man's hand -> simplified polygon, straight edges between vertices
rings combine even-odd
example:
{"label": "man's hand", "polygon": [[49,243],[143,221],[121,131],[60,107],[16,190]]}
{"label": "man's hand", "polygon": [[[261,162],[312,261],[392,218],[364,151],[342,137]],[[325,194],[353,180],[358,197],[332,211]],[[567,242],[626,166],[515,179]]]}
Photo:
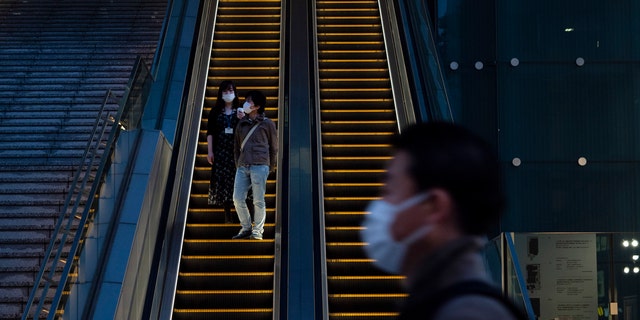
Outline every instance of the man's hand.
{"label": "man's hand", "polygon": [[207,157],[208,163],[211,165],[213,165],[214,159],[214,153],[211,151],[209,151]]}

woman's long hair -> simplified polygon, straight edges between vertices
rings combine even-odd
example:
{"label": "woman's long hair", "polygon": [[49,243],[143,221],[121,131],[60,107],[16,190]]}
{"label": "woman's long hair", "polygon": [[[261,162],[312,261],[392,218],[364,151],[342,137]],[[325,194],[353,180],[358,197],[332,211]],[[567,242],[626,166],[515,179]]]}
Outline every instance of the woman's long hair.
{"label": "woman's long hair", "polygon": [[223,91],[225,91],[230,88],[234,91],[235,97],[232,103],[233,109],[238,108],[240,104],[238,96],[237,88],[233,81],[225,80],[220,83],[217,94],[217,98],[213,107],[211,111],[215,116],[223,111],[226,102],[222,99],[222,95]]}

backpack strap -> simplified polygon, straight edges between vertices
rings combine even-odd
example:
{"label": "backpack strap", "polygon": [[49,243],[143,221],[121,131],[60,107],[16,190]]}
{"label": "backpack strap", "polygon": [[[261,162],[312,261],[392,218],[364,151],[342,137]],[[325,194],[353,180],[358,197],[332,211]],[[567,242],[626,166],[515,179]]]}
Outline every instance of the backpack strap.
{"label": "backpack strap", "polygon": [[444,306],[449,300],[460,296],[474,294],[490,297],[500,302],[513,314],[516,319],[528,320],[527,315],[509,299],[503,295],[499,289],[485,282],[477,280],[468,280],[450,286],[426,298],[413,300],[412,306],[409,306],[402,314],[400,319],[433,319],[440,307]]}

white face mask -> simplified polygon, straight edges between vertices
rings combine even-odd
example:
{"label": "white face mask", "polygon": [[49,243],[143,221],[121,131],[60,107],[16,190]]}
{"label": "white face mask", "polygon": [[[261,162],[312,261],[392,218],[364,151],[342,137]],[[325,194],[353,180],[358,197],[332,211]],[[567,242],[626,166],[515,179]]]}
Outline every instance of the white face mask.
{"label": "white face mask", "polygon": [[245,113],[250,113],[252,111],[251,107],[252,107],[250,103],[249,102],[245,102],[243,105],[243,109]]}
{"label": "white face mask", "polygon": [[399,213],[425,200],[430,194],[424,193],[415,196],[397,205],[392,204],[383,200],[372,201],[367,208],[368,214],[363,223],[364,228],[360,233],[361,239],[369,244],[364,247],[365,252],[369,258],[374,259],[374,265],[387,272],[397,274],[401,272],[401,268],[405,258],[406,252],[409,246],[432,230],[432,226],[427,225],[419,228],[405,238],[400,241],[396,241],[391,234],[391,227]]}
{"label": "white face mask", "polygon": [[226,102],[232,102],[234,100],[235,96],[235,94],[233,93],[226,93],[222,95],[222,99]]}

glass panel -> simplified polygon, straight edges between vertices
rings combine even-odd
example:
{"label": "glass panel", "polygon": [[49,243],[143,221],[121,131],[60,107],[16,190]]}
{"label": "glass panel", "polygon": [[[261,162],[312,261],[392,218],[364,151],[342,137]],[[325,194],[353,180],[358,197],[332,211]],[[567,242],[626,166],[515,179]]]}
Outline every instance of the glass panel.
{"label": "glass panel", "polygon": [[[627,232],[640,230],[637,201],[640,197],[639,177],[636,168],[640,157],[640,25],[640,1],[567,0],[468,2],[456,0],[438,0],[436,11],[437,45],[442,63],[455,120],[496,144],[506,168],[508,214],[502,225],[506,231],[576,231]],[[476,68],[477,62],[483,62],[484,68]]]}
{"label": "glass panel", "polygon": [[499,151],[506,168],[506,177],[509,200],[508,214],[502,225],[509,231],[636,231],[640,225],[636,215],[639,195],[637,162],[640,158],[640,85],[639,43],[640,25],[640,2],[628,0],[612,2],[589,0],[518,2],[501,0],[496,2],[496,80]]}
{"label": "glass panel", "polygon": [[561,63],[547,64],[520,61],[518,66],[502,65],[498,68],[498,91],[501,147],[505,156],[517,155],[526,159],[553,161],[572,159],[581,154],[602,161],[640,160],[640,150],[636,147],[640,141],[640,132],[637,124],[640,120],[640,85],[640,67],[635,65],[597,63],[587,60],[582,67],[576,65],[574,57]]}
{"label": "glass panel", "polygon": [[508,196],[507,212],[503,220],[503,230],[523,232],[542,231],[551,231],[568,232],[600,230],[632,230],[638,224],[638,215],[633,213],[638,212],[638,197],[640,174],[637,164],[630,162],[603,163],[588,157],[586,166],[580,166],[577,154],[574,159],[559,163],[523,159],[519,166],[509,163],[504,164],[505,184]]}
{"label": "glass panel", "polygon": [[581,55],[589,60],[608,60],[627,61],[639,58],[638,41],[639,19],[637,19],[640,7],[638,1],[628,0],[624,1],[572,0],[556,1],[552,0],[530,1],[513,1],[503,0],[497,2],[497,27],[499,32],[498,51],[500,57],[505,58],[516,56],[524,60],[548,61],[572,60]]}

